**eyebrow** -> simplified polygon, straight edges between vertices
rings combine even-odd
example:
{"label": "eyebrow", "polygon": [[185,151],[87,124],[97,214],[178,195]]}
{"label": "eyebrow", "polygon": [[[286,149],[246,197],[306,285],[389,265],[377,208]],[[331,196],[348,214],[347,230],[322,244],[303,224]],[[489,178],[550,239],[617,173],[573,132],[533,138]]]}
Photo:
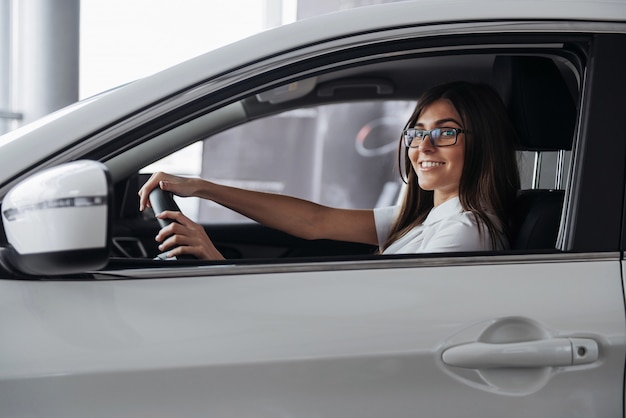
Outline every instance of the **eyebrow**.
{"label": "eyebrow", "polygon": [[[446,118],[435,121],[434,125],[435,124],[436,126],[440,126],[448,122],[452,122],[462,127],[463,126],[460,122],[453,118]],[[415,127],[422,126],[423,128],[424,124],[422,123],[417,123],[414,125]]]}

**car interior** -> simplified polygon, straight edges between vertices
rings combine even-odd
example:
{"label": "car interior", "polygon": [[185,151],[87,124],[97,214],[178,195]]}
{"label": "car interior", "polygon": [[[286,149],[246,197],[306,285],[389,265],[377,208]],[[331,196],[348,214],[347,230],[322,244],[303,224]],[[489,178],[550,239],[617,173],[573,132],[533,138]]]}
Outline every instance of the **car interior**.
{"label": "car interior", "polygon": [[[514,238],[507,253],[517,254],[560,251],[558,241],[571,162],[577,110],[583,67],[583,55],[575,44],[555,43],[548,40],[510,47],[504,40],[500,47],[490,40],[484,45],[478,45],[462,53],[443,47],[431,50],[409,47],[405,43],[384,49],[360,50],[334,61],[332,56],[277,69],[265,79],[256,79],[233,90],[237,93],[227,100],[208,99],[205,104],[195,102],[177,109],[170,120],[157,122],[132,138],[120,138],[127,146],[120,147],[114,143],[100,155],[90,156],[105,161],[115,184],[112,257],[105,270],[160,266],[170,261],[153,260],[159,252],[154,237],[160,228],[152,213],[139,213],[137,191],[150,174],[139,170],[198,141],[206,144],[224,132],[286,113],[329,104],[384,103],[395,101],[414,101],[424,89],[433,85],[458,79],[491,84],[501,94],[519,134],[519,157],[523,184],[511,222]],[[376,248],[369,245],[322,240],[306,241],[252,222],[219,222],[201,221],[207,233],[227,258],[226,262],[201,262],[249,264],[303,261],[374,259]],[[385,156],[392,166],[397,166],[397,148]],[[287,141],[299,141],[296,128],[284,134]],[[196,264],[199,260],[176,260],[176,264]],[[271,156],[259,164],[274,164]],[[353,138],[333,138],[337,141],[353,141]],[[398,124],[397,141],[404,125]],[[328,126],[325,132],[332,132],[334,126]],[[423,254],[408,257],[430,257]],[[356,181],[368,181],[357,176]],[[308,158],[302,155],[291,158]]]}

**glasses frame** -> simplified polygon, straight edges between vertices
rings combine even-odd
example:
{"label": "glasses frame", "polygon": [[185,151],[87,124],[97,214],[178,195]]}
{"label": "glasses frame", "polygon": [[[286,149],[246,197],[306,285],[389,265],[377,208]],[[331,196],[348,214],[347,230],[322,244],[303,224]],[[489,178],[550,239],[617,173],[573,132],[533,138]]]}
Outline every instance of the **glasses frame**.
{"label": "glasses frame", "polygon": [[[430,142],[433,147],[443,147],[452,146],[456,144],[458,140],[458,135],[461,133],[469,133],[469,131],[464,129],[457,128],[451,127],[440,127],[429,130],[419,129],[413,128],[409,128],[402,131],[402,140],[406,148],[419,148],[427,136],[428,136]],[[432,132],[438,130],[455,130],[455,137],[454,142],[450,144],[440,145],[436,144],[433,138]],[[422,132],[424,138],[417,145],[413,145],[415,138],[415,132]],[[410,138],[411,142],[408,142],[407,138]],[[410,131],[412,135],[408,135]]]}

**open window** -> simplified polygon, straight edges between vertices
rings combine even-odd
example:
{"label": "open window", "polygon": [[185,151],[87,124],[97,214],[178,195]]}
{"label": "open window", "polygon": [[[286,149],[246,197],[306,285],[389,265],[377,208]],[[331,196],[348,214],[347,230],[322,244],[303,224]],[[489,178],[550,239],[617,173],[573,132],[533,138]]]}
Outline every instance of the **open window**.
{"label": "open window", "polygon": [[[179,151],[143,169],[144,173],[163,171],[185,176],[198,176],[222,184],[253,190],[289,195],[340,208],[372,208],[396,204],[403,184],[396,168],[399,133],[413,110],[415,101],[400,101],[377,101],[329,104],[287,111],[229,129]],[[251,222],[247,218],[209,201],[193,198],[175,198],[183,211],[195,221],[205,224],[224,224],[236,222]]]}
{"label": "open window", "polygon": [[[356,64],[337,64],[333,70],[309,68],[306,72],[282,76],[280,83],[270,84],[241,96],[238,100],[164,133],[150,141],[159,155],[145,145],[132,152],[146,162],[140,172],[118,191],[126,205],[119,213],[136,212],[134,194],[150,173],[158,170],[184,175],[197,176],[240,187],[291,195],[338,207],[369,208],[396,204],[404,186],[398,172],[397,151],[399,135],[421,92],[430,86],[454,80],[465,80],[491,84],[501,95],[508,107],[520,137],[519,163],[523,189],[511,219],[516,235],[511,247],[518,252],[556,251],[571,163],[584,57],[565,43],[534,42],[516,47],[490,45],[468,46],[466,52],[438,50],[434,53],[398,52],[386,60],[377,55]],[[218,247],[230,259],[282,259],[296,257],[371,256],[376,248],[350,243],[308,242],[265,228],[213,203],[196,199],[176,199],[186,214],[203,225]],[[153,237],[159,227],[148,213],[134,219],[120,216],[123,235],[117,241],[129,246],[127,238],[132,236],[129,253],[152,255],[157,251]],[[148,160],[146,152],[159,157]]]}

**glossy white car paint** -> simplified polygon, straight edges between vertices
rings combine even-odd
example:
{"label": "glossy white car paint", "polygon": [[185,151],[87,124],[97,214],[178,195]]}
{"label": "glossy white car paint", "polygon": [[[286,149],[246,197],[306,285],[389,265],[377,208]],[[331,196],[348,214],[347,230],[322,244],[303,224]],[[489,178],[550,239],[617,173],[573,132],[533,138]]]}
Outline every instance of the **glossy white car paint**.
{"label": "glossy white car paint", "polygon": [[[611,290],[620,287],[618,264],[611,260],[565,261],[559,263],[473,266],[430,267],[417,265],[388,274],[384,269],[340,271],[324,276],[314,272],[147,280],[116,280],[85,283],[2,282],[1,306],[10,307],[16,318],[0,317],[0,329],[14,337],[2,343],[0,401],[7,416],[44,416],[41,405],[55,405],[55,412],[72,411],[73,416],[121,416],[128,413],[128,404],[145,405],[153,417],[214,415],[271,417],[301,415],[302,411],[316,410],[320,416],[478,416],[486,403],[490,416],[594,416],[618,416],[621,412],[621,385],[625,326],[622,295]],[[441,359],[444,349],[477,339],[488,327],[505,330],[511,340],[522,341],[543,336],[593,338],[600,346],[601,360],[586,365],[533,368],[472,370],[446,366]],[[542,294],[538,294],[530,282],[541,282]],[[576,318],[559,316],[555,312],[575,312]],[[30,403],[28,393],[37,393],[38,403]],[[486,289],[498,298],[484,299]],[[526,316],[529,305],[533,306],[532,317]],[[79,317],[63,314],[82,311]]]}

